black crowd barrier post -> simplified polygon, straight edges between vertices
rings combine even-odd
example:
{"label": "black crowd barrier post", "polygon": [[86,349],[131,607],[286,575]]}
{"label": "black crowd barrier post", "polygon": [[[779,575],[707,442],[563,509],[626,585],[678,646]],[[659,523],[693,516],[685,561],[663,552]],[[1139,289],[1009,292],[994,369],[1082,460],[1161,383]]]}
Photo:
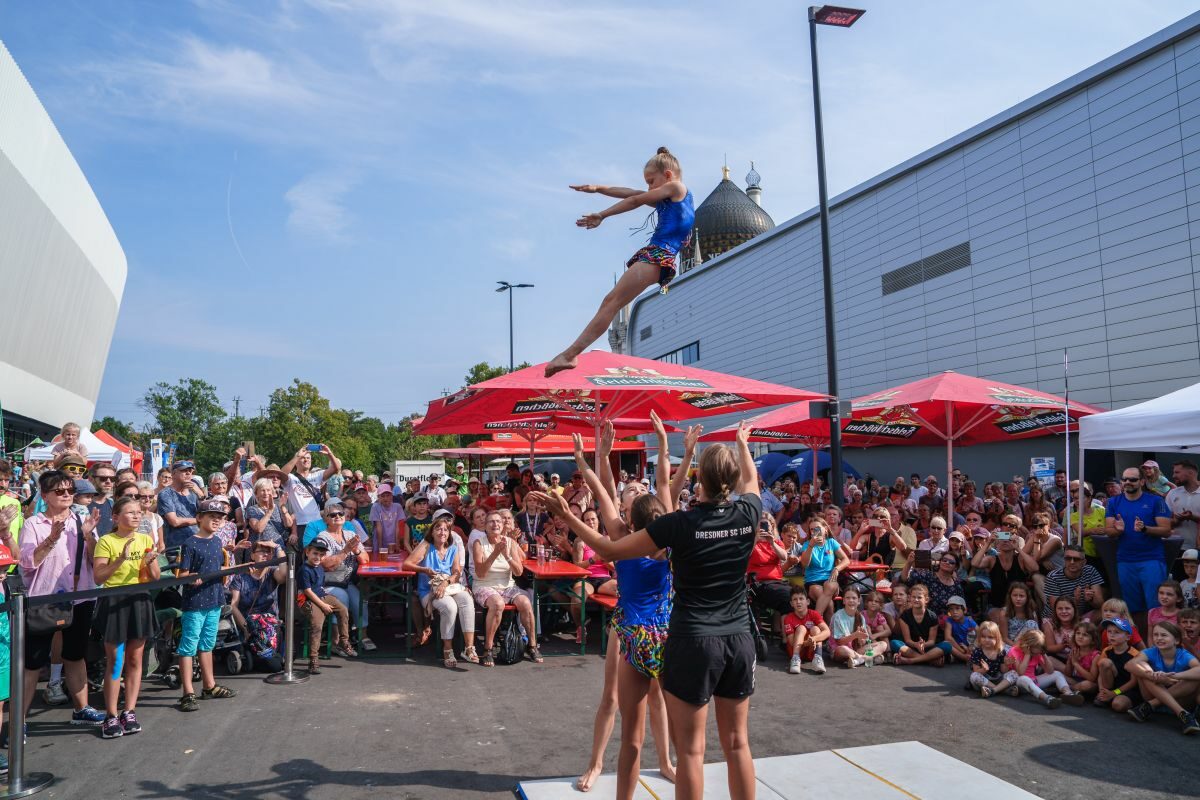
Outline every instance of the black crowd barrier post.
{"label": "black crowd barrier post", "polygon": [[10,613],[10,687],[9,710],[9,767],[7,788],[0,791],[0,800],[30,796],[45,789],[53,783],[54,775],[44,772],[24,773],[25,685],[24,681],[25,637],[25,594],[20,591],[14,591],[10,599],[9,609],[3,613]]}
{"label": "black crowd barrier post", "polygon": [[284,668],[282,672],[273,674],[265,678],[265,682],[275,685],[284,685],[306,682],[310,677],[307,671],[298,671],[293,669],[295,646],[294,640],[295,630],[295,615],[296,595],[295,574],[296,554],[294,550],[289,549],[287,556],[287,577],[285,587],[286,597],[284,611],[285,645],[284,654]]}

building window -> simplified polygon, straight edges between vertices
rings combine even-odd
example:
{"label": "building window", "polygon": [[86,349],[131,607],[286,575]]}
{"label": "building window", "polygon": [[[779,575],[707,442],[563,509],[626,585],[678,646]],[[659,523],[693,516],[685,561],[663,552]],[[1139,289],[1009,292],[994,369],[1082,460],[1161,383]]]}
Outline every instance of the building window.
{"label": "building window", "polygon": [[694,363],[698,361],[700,357],[699,341],[696,341],[682,347],[659,356],[654,359],[660,361],[673,364],[686,365]]}

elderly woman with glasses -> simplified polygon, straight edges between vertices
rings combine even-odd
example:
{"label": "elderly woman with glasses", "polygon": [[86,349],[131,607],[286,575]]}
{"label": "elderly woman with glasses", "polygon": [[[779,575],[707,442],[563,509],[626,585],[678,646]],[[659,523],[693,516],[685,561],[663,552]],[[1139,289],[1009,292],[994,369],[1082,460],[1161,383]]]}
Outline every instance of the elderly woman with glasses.
{"label": "elderly woman with glasses", "polygon": [[941,551],[932,569],[914,568],[916,552],[910,552],[906,560],[906,564],[901,576],[902,580],[909,585],[922,584],[928,588],[930,597],[929,609],[940,618],[946,614],[949,600],[954,597],[962,597],[964,590],[958,575],[958,571],[961,561],[959,557],[947,551]]}

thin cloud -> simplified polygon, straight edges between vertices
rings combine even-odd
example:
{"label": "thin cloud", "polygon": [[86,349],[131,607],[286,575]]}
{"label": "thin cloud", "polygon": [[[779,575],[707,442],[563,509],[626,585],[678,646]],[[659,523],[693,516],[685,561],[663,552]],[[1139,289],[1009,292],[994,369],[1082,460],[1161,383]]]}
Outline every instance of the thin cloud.
{"label": "thin cloud", "polygon": [[353,188],[355,181],[349,175],[333,173],[316,173],[306,177],[287,191],[284,196],[290,210],[287,220],[288,228],[293,232],[334,242],[342,241],[352,219],[343,201],[347,193]]}

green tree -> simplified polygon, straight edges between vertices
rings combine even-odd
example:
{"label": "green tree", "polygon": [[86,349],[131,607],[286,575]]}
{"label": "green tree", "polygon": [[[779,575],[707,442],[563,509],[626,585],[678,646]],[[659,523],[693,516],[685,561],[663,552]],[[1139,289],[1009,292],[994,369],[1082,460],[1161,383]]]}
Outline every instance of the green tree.
{"label": "green tree", "polygon": [[[480,362],[469,369],[464,379],[464,386],[471,386],[500,376],[508,373],[508,369],[500,365],[495,366],[491,365],[487,362]],[[516,366],[516,371],[527,368],[532,365],[528,362],[522,362]]]}
{"label": "green tree", "polygon": [[129,443],[135,447],[144,449],[145,445],[142,435],[134,428],[132,424],[121,421],[111,416],[106,416],[92,422],[90,429],[93,433],[100,429]]}
{"label": "green tree", "polygon": [[195,456],[199,439],[211,428],[224,420],[227,416],[218,399],[215,387],[203,380],[194,378],[183,378],[174,385],[160,382],[149,388],[139,402],[140,406],[152,416],[154,432],[165,440],[177,444],[177,453]]}

